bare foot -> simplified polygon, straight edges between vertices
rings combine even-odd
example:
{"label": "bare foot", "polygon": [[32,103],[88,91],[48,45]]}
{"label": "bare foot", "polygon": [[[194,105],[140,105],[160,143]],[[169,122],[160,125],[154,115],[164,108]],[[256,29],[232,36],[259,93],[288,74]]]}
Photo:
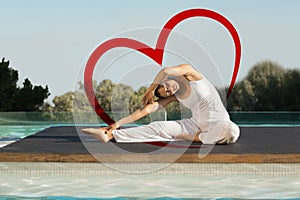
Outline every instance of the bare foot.
{"label": "bare foot", "polygon": [[104,132],[105,131],[98,128],[86,128],[82,129],[83,134],[84,133],[95,137],[99,140],[106,143],[106,142],[110,141],[111,137],[110,139],[109,136]]}

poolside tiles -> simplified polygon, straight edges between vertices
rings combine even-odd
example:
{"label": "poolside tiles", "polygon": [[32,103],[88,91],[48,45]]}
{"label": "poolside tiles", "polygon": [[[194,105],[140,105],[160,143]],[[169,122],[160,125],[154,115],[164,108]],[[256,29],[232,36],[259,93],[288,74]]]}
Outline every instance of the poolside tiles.
{"label": "poolside tiles", "polygon": [[217,163],[300,163],[300,127],[241,127],[241,135],[237,143],[228,145],[203,145],[200,143],[178,142],[166,143],[161,142],[143,143],[115,143],[117,142],[101,143],[91,137],[80,132],[81,127],[67,126],[51,127],[37,133],[0,149],[0,161],[3,162],[142,162],[160,162]]}

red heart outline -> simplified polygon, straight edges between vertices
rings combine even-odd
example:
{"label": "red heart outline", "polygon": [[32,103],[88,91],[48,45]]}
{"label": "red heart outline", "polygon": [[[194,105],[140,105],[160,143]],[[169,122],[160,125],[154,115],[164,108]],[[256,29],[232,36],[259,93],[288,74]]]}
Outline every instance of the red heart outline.
{"label": "red heart outline", "polygon": [[86,94],[90,103],[99,117],[106,123],[110,125],[114,123],[114,121],[103,109],[100,105],[96,97],[93,89],[92,78],[94,69],[97,63],[101,56],[111,49],[118,47],[125,47],[136,50],[145,55],[149,57],[156,62],[161,66],[163,61],[164,49],[166,43],[169,35],[176,25],[188,18],[197,17],[205,17],[213,19],[217,21],[227,28],[231,35],[233,39],[235,46],[235,57],[234,70],[232,76],[230,85],[227,94],[227,100],[230,95],[233,87],[235,83],[239,68],[240,64],[241,56],[241,45],[239,36],[235,28],[230,21],[220,14],[214,11],[205,9],[190,9],[181,12],[172,17],[164,26],[161,31],[158,38],[156,45],[154,49],[147,45],[138,41],[132,39],[126,38],[114,38],[106,41],[99,45],[93,52],[89,58],[87,62],[84,74],[84,83]]}

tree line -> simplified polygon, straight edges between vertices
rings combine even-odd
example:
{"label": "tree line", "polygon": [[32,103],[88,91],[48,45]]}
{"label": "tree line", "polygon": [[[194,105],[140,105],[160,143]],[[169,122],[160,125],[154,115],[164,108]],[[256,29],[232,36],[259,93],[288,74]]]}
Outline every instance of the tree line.
{"label": "tree line", "polygon": [[[244,79],[236,83],[228,100],[226,106],[229,111],[300,111],[300,71],[296,69],[285,69],[277,63],[270,61],[263,61],[254,65],[250,70]],[[37,86],[32,85],[29,79],[25,79],[22,88],[17,87],[18,75],[17,71],[9,67],[9,62],[5,62],[4,58],[0,64],[0,111],[33,111],[56,112],[90,112],[92,109],[88,101],[84,92],[84,85],[79,82],[78,91],[68,92],[60,96],[56,96],[52,101],[55,106],[52,106],[48,103],[43,102],[50,94],[47,87]],[[147,88],[142,87],[135,91],[130,86],[123,84],[118,84],[106,79],[98,83],[94,81],[95,94],[103,109],[108,112],[132,112],[142,107],[141,100]],[[178,103],[174,102],[166,107],[167,113],[182,112],[188,112]],[[227,91],[228,87],[220,90]]]}

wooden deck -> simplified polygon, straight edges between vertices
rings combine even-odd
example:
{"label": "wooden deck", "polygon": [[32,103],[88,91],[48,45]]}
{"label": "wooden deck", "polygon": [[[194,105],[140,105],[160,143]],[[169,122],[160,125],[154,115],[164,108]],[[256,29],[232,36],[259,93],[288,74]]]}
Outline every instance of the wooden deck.
{"label": "wooden deck", "polygon": [[300,163],[300,127],[241,127],[241,135],[237,143],[228,145],[203,145],[199,143],[178,142],[166,143],[118,143],[114,142],[106,143],[100,143],[95,139],[80,132],[81,127],[65,126],[60,127],[51,127],[4,147],[0,149],[0,161],[3,162],[135,162],[151,163],[164,162],[193,163]]}

